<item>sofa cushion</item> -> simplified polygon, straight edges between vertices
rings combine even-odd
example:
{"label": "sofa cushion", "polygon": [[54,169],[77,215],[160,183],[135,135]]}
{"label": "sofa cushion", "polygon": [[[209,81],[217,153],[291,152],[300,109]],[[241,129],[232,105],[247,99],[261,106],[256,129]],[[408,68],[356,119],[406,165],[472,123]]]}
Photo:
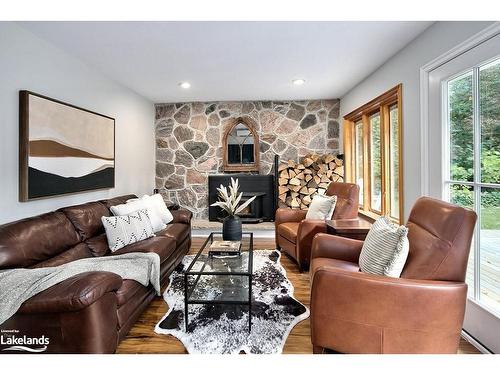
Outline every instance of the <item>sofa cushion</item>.
{"label": "sofa cushion", "polygon": [[278,228],[278,234],[293,243],[296,243],[298,230],[299,226],[300,223],[292,222],[287,222],[289,223],[284,223],[279,225]]}
{"label": "sofa cushion", "polygon": [[165,229],[155,234],[158,236],[162,236],[171,238],[175,240],[178,245],[182,242],[190,235],[191,229],[190,225],[179,223],[168,224]]}
{"label": "sofa cushion", "polygon": [[[144,295],[154,289],[150,284],[147,288],[135,280],[125,279],[121,287],[116,291],[117,299],[117,303],[118,307],[122,306],[128,302],[132,299],[136,300],[142,298],[140,297]],[[162,283],[162,289],[164,286],[163,281],[167,278],[172,264],[176,261],[171,256],[167,261],[163,263],[160,269],[160,280]]]}
{"label": "sofa cushion", "polygon": [[67,217],[61,212],[51,212],[0,226],[0,269],[20,267],[29,267],[53,257],[74,246],[80,241],[77,232]]}
{"label": "sofa cushion", "polygon": [[133,194],[129,194],[131,195],[126,195],[120,196],[113,198],[102,200],[100,202],[109,209],[110,209],[111,206],[115,206],[117,205],[126,203],[126,201],[130,199],[137,198],[137,196]]}
{"label": "sofa cushion", "polygon": [[97,236],[91,238],[86,241],[86,243],[89,249],[93,256],[98,257],[106,255],[106,254],[111,252],[108,245],[107,238],[105,233],[104,233]]}
{"label": "sofa cushion", "polygon": [[107,256],[116,255],[128,253],[133,252],[153,252],[157,253],[160,257],[160,263],[162,263],[168,259],[172,253],[174,253],[176,248],[176,244],[175,240],[169,237],[159,236],[155,236],[142,241],[140,241],[130,245],[128,245],[118,250],[113,253],[110,252],[105,255]]}
{"label": "sofa cushion", "polygon": [[67,207],[60,209],[68,218],[74,226],[82,241],[103,233],[104,229],[101,219],[102,216],[110,216],[110,210],[100,202],[90,202],[83,204]]}
{"label": "sofa cushion", "polygon": [[59,266],[67,263],[81,259],[88,258],[92,257],[93,255],[88,247],[85,243],[80,243],[75,246],[55,256],[32,266],[29,268],[54,267]]}

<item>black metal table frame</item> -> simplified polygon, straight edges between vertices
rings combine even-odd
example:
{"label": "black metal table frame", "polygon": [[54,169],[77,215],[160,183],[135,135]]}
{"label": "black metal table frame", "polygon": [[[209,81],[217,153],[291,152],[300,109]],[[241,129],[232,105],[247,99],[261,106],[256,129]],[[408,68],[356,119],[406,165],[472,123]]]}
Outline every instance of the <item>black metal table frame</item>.
{"label": "black metal table frame", "polygon": [[[203,272],[207,262],[205,261],[200,271],[191,271],[191,269],[208,244],[213,242],[213,236],[218,234],[222,236],[222,232],[211,232],[192,261],[187,269],[184,273],[184,295],[185,309],[184,313],[185,323],[185,329],[188,333],[188,308],[190,304],[203,304],[214,305],[219,304],[242,305],[247,305],[249,313],[249,332],[251,332],[252,316],[251,310],[252,306],[252,285],[253,263],[253,232],[243,232],[242,236],[249,235],[250,237],[248,268],[248,272]],[[248,301],[219,300],[189,300],[189,299],[202,275],[227,276],[241,276],[248,277]],[[188,288],[188,276],[197,276],[191,288]]]}

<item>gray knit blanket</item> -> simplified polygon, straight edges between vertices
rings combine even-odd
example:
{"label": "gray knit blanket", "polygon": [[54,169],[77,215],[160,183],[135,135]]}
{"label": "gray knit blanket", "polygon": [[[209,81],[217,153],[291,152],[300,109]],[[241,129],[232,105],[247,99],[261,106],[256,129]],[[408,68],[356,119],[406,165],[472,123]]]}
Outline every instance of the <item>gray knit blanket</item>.
{"label": "gray knit blanket", "polygon": [[151,283],[159,296],[160,294],[160,259],[157,253],[128,253],[122,255],[81,259],[60,266],[32,269],[13,269],[0,272],[0,325],[14,315],[24,302],[35,295],[61,282],[74,276],[85,272],[100,271],[112,272],[120,276],[124,279],[132,279],[147,287]]}

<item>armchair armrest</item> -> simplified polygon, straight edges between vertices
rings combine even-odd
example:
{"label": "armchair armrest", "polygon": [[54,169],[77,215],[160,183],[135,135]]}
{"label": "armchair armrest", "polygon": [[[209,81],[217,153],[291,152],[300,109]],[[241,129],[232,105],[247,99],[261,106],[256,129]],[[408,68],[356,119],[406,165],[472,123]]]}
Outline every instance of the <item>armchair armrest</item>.
{"label": "armchair armrest", "polygon": [[172,217],[173,215],[173,219],[172,223],[179,223],[190,224],[191,222],[192,216],[192,212],[182,209],[177,210],[171,211]]}
{"label": "armchair armrest", "polygon": [[23,303],[17,313],[27,314],[46,313],[78,311],[90,305],[107,293],[118,290],[121,286],[123,281],[119,275],[109,272],[96,271],[82,273],[72,277],[41,292]]}
{"label": "armchair armrest", "polygon": [[281,224],[283,223],[290,222],[299,222],[306,218],[305,217],[307,213],[307,210],[302,210],[286,208],[279,208],[276,210],[275,217],[275,225],[276,227]]}
{"label": "armchair armrest", "polygon": [[363,241],[332,235],[322,233],[315,236],[312,245],[311,258],[331,258],[354,263],[358,263],[360,253],[364,242]]}
{"label": "armchair armrest", "polygon": [[[368,352],[406,352],[417,351],[456,352],[464,317],[467,285],[461,282],[402,279],[341,270],[326,265],[317,269],[312,277],[311,310],[311,326],[313,343],[320,346],[329,347],[339,351],[352,352],[359,351],[361,347]],[[371,343],[366,342],[364,346],[352,339],[358,335],[358,339],[371,337]],[[348,330],[350,335],[344,335]]]}
{"label": "armchair armrest", "polygon": [[311,251],[313,240],[317,234],[326,232],[326,222],[323,220],[319,220],[305,219],[300,222],[298,230],[297,237],[297,259],[302,270],[309,268],[311,257]]}

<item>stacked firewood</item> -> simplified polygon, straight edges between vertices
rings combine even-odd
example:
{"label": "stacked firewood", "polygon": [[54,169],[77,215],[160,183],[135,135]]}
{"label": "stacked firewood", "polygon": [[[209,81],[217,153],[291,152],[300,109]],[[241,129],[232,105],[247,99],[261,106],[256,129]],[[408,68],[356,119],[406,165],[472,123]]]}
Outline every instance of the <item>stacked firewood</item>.
{"label": "stacked firewood", "polygon": [[342,160],[331,154],[322,155],[314,154],[308,154],[297,163],[293,160],[280,164],[278,170],[278,183],[279,205],[282,207],[289,207],[297,209],[307,209],[311,203],[313,195],[317,193],[325,193],[330,182],[343,182],[344,174],[343,160]]}

